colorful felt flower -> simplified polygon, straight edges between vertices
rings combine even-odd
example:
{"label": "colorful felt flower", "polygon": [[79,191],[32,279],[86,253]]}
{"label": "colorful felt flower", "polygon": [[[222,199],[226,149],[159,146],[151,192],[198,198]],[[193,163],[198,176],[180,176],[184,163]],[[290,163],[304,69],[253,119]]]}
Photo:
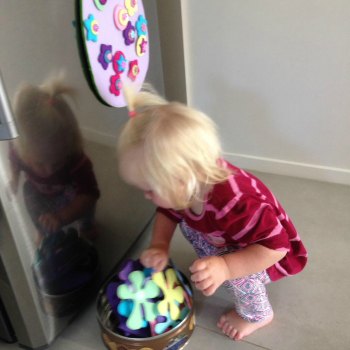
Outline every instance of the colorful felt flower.
{"label": "colorful felt flower", "polygon": [[152,278],[156,285],[160,287],[164,295],[164,299],[157,304],[157,308],[161,315],[165,315],[170,311],[170,316],[172,320],[177,320],[180,315],[180,310],[178,304],[181,304],[184,300],[184,291],[179,282],[176,276],[174,269],[170,268],[165,271],[165,277],[163,272],[158,272],[153,275]]}
{"label": "colorful felt flower", "polygon": [[107,0],[94,0],[95,6],[96,6],[98,10],[102,11],[104,8],[107,2]]}
{"label": "colorful felt flower", "polygon": [[159,296],[160,291],[157,285],[151,280],[147,279],[142,271],[135,271],[129,274],[129,280],[131,284],[123,284],[118,287],[117,294],[120,299],[127,300],[131,300],[133,304],[131,312],[126,323],[127,327],[133,330],[139,329],[143,326],[144,319],[148,321],[153,321],[156,317],[155,304],[148,300]]}
{"label": "colorful felt flower", "polygon": [[[130,315],[133,309],[134,305],[132,301],[130,300],[124,300],[120,302],[117,308],[117,310],[120,315],[128,318]],[[140,328],[144,328],[147,327],[148,324],[146,320],[143,320]]]}
{"label": "colorful felt flower", "polygon": [[[140,262],[139,260],[125,259],[127,260],[124,260],[120,267],[120,271],[118,273],[118,277],[121,281],[125,281],[124,282],[128,280],[128,277],[131,272],[144,269],[144,267]],[[144,273],[145,275],[145,270]]]}
{"label": "colorful felt flower", "polygon": [[138,10],[138,4],[137,0],[125,0],[125,7],[127,10],[130,17],[132,17]]}
{"label": "colorful felt flower", "polygon": [[101,44],[100,49],[100,53],[98,57],[98,61],[102,66],[105,71],[107,69],[109,64],[112,60],[112,46],[110,45]]}
{"label": "colorful felt flower", "polygon": [[136,45],[136,52],[138,56],[143,56],[147,51],[147,46],[148,44],[147,37],[143,35],[141,35],[140,37],[139,35]]}
{"label": "colorful felt flower", "polygon": [[123,31],[123,33],[124,41],[126,45],[130,45],[135,42],[136,38],[136,32],[135,28],[132,24],[131,21],[129,21],[126,27]]}
{"label": "colorful felt flower", "polygon": [[135,81],[140,71],[138,63],[138,60],[134,60],[129,62],[129,66],[128,77],[133,81]]}
{"label": "colorful felt flower", "polygon": [[115,25],[119,30],[124,30],[126,27],[130,19],[129,15],[126,9],[123,7],[117,5],[114,10],[113,16]]}
{"label": "colorful felt flower", "polygon": [[[170,316],[169,314],[162,316],[158,316],[157,319],[157,323],[154,328],[155,333],[157,334],[161,334],[165,332],[168,328],[174,328],[183,320],[184,320],[190,311],[187,307],[186,307],[181,310],[180,316],[178,320],[173,320]],[[161,317],[164,319],[159,320]]]}
{"label": "colorful felt flower", "polygon": [[117,74],[115,75],[110,77],[110,85],[109,89],[111,93],[117,96],[119,96],[122,88],[122,82],[119,74]]}
{"label": "colorful felt flower", "polygon": [[85,21],[84,19],[84,26],[86,30],[86,37],[87,41],[90,41],[97,42],[98,37],[99,25],[97,21],[91,13]]}
{"label": "colorful felt flower", "polygon": [[147,22],[146,18],[142,15],[139,15],[138,19],[135,25],[137,32],[138,36],[145,35],[147,35]]}
{"label": "colorful felt flower", "polygon": [[125,70],[127,66],[127,61],[123,52],[121,51],[117,51],[113,57],[113,68],[116,73],[123,73]]}

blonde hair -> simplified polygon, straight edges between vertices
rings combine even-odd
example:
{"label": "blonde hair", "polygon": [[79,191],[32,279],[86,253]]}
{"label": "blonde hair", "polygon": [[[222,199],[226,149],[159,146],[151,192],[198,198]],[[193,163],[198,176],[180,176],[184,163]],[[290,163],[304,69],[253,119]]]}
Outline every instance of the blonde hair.
{"label": "blonde hair", "polygon": [[15,146],[20,156],[24,159],[33,154],[43,154],[48,153],[54,149],[62,155],[70,155],[82,153],[82,139],[77,120],[67,100],[67,96],[74,100],[76,94],[75,90],[64,82],[64,73],[51,76],[41,86],[36,86],[25,83],[22,84],[17,91],[14,103],[14,109],[19,136],[15,143]]}
{"label": "blonde hair", "polygon": [[[203,113],[178,102],[168,102],[153,91],[142,91],[136,94],[129,90],[125,91],[129,110],[134,116],[126,123],[119,136],[117,149],[120,159],[127,152],[138,147],[142,147],[143,153],[143,160],[139,165],[141,174],[156,193],[174,203],[177,209],[183,209],[189,207],[193,200],[197,199],[204,185],[212,185],[226,180],[229,174],[229,170],[225,168],[219,160],[222,153],[216,127],[213,121]],[[184,185],[185,189],[184,193],[178,189],[180,183]]]}

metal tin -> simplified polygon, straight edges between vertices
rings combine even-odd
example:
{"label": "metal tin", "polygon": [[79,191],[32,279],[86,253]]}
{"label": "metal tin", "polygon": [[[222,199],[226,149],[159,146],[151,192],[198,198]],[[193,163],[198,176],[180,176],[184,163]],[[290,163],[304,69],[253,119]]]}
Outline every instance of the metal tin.
{"label": "metal tin", "polygon": [[[108,281],[100,291],[97,300],[97,317],[101,330],[102,339],[107,349],[114,350],[179,350],[184,348],[188,342],[193,332],[195,325],[195,318],[194,307],[193,305],[187,316],[174,328],[167,332],[156,336],[145,338],[129,338],[121,335],[113,331],[113,313],[106,297],[105,290]],[[182,275],[182,277],[192,291],[191,287],[185,276]]]}

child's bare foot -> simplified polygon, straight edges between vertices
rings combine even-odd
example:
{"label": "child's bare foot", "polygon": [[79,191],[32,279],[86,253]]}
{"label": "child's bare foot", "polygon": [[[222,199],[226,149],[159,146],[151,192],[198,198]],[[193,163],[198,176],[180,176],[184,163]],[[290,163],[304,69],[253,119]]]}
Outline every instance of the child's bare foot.
{"label": "child's bare foot", "polygon": [[267,319],[260,322],[251,323],[245,320],[237,314],[235,310],[234,310],[222,315],[218,321],[217,325],[222,331],[225,334],[229,337],[234,340],[240,340],[252,333],[256,330],[265,326],[271,322],[273,318],[273,314]]}

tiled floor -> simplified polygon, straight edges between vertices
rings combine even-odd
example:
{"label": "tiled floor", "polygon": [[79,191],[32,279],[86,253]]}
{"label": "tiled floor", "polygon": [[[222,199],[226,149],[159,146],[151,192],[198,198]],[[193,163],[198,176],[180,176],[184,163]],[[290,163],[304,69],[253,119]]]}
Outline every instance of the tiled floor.
{"label": "tiled floor", "polygon": [[[257,174],[275,193],[296,225],[309,252],[309,263],[306,270],[299,275],[278,282],[268,287],[271,302],[275,312],[275,319],[271,325],[258,331],[241,342],[233,342],[221,334],[215,324],[219,315],[231,305],[225,290],[219,290],[215,295],[207,298],[195,292],[197,323],[195,331],[186,350],[228,349],[249,350],[269,349],[278,350],[311,350],[350,349],[350,333],[348,329],[350,322],[350,279],[346,269],[350,264],[350,214],[350,187],[280,176],[264,174]],[[88,310],[73,322],[70,327],[51,345],[51,350],[61,350],[104,349],[95,317],[95,308],[93,304]],[[179,234],[175,237],[172,249],[172,256],[174,261],[181,270],[186,273],[189,265],[195,257],[190,247]],[[16,345],[7,345],[0,343],[0,350],[14,350]],[[137,256],[140,248],[133,253]]]}

